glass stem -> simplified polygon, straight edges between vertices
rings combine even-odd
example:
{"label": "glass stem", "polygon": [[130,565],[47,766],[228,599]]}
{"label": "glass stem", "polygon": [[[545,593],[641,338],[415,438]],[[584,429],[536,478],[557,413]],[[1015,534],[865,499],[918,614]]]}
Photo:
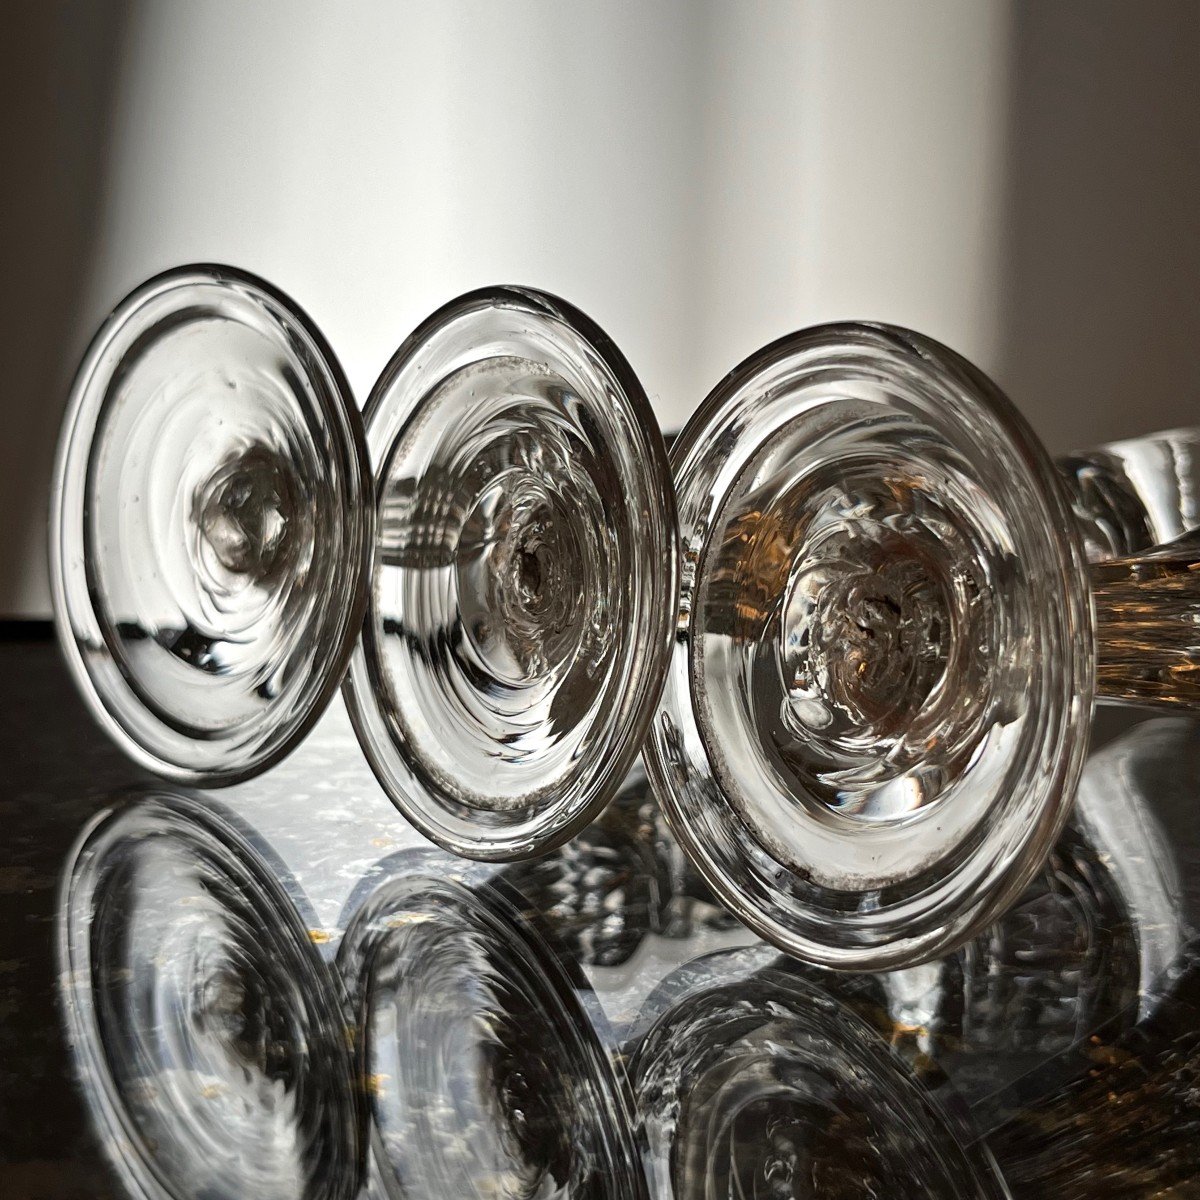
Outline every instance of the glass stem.
{"label": "glass stem", "polygon": [[1096,616],[1098,698],[1168,707],[1200,708],[1200,427],[1165,431],[1102,446],[1060,459],[1058,465],[1079,524],[1088,561]]}
{"label": "glass stem", "polygon": [[1172,707],[1200,708],[1200,531],[1193,531],[1170,543],[1139,554],[1092,562],[1090,573],[1096,620],[1097,660],[1097,693],[1099,698]]}

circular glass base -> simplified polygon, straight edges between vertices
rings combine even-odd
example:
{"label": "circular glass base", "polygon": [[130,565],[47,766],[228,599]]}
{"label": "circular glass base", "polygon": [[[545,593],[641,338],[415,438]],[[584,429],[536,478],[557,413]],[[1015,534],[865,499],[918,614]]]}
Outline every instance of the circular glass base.
{"label": "circular glass base", "polygon": [[906,963],[946,953],[1016,896],[1039,868],[1064,821],[1082,763],[1092,696],[1092,617],[1079,537],[1055,470],[1014,410],[991,383],[952,351],[912,333],[878,326],[840,324],[799,333],[763,350],[729,376],[704,403],[673,449],[684,556],[696,568],[683,576],[680,628],[659,720],[654,723],[647,762],[677,836],[717,894],[751,927],[790,953],[830,966],[866,969]]}
{"label": "circular glass base", "polygon": [[376,474],[378,542],[369,607],[347,682],[347,702],[366,756],[397,807],[430,839],[461,856],[493,860],[523,858],[562,843],[589,822],[614,794],[641,743],[660,689],[674,623],[677,561],[673,498],[663,443],[647,401],[626,361],[597,327],[563,302],[530,291],[499,289],[464,296],[433,316],[409,338],[376,385],[367,409],[367,438]]}
{"label": "circular glass base", "polygon": [[376,1172],[385,1194],[408,1198],[485,1197],[640,1198],[647,1193],[628,1112],[608,1053],[579,997],[584,987],[500,896],[419,871],[387,879],[368,899],[349,927],[337,959],[359,1017],[359,1070],[367,1081],[375,1134]]}
{"label": "circular glass base", "polygon": [[60,445],[51,522],[52,588],[60,640],[77,682],[107,731],[140,763],[175,780],[214,786],[248,778],[282,758],[307,731],[340,683],[365,603],[372,529],[371,484],[361,420],[339,366],[317,329],[293,303],[263,282],[224,266],[177,269],[146,283],[120,304],[98,334],[78,371]]}
{"label": "circular glass base", "polygon": [[971,1146],[974,1137],[963,1119],[945,1110],[871,1026],[840,1001],[803,981],[770,970],[701,988],[692,982],[686,995],[661,1015],[634,1049],[630,1068],[660,1194],[675,1196],[862,1197],[997,1198],[1008,1195],[986,1154]]}

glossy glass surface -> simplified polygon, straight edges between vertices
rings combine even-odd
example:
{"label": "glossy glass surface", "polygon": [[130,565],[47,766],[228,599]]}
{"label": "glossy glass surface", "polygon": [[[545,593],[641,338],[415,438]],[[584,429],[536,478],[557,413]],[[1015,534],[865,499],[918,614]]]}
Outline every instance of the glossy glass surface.
{"label": "glossy glass surface", "polygon": [[149,281],[122,301],[98,334],[78,371],[61,439],[51,517],[52,587],[60,639],[78,683],[104,727],[138,762],[177,781],[224,784],[251,776],[278,760],[304,735],[340,682],[363,609],[372,530],[371,487],[360,417],[336,359],[312,323],[290,300],[262,281],[227,267],[183,267]]}
{"label": "glossy glass surface", "polygon": [[1093,562],[1131,556],[1173,541],[1200,527],[1200,427],[1159,432],[1108,444],[1062,457],[1056,464],[1067,489],[1073,511],[1083,531],[1087,558]]}
{"label": "glossy glass surface", "polygon": [[598,1010],[589,1018],[582,976],[570,977],[531,925],[492,887],[471,889],[443,875],[420,872],[389,877],[367,900],[347,932],[338,961],[353,995],[358,1021],[358,1063],[373,1118],[376,1173],[385,1194],[413,1200],[451,1196],[489,1198],[646,1197],[647,1193],[629,1105],[598,1032]]}
{"label": "glossy glass surface", "polygon": [[[452,1181],[459,1193],[627,1195],[626,1152],[656,1182],[649,1194],[681,1198],[867,1196],[929,1187],[971,1196],[993,1176],[1012,1196],[1072,1200],[1190,1195],[1200,1180],[1200,1000],[1194,939],[1200,911],[1200,839],[1193,813],[1200,788],[1200,732],[1183,719],[1150,721],[1095,754],[1085,769],[1071,819],[1044,868],[1013,906],[952,956],[900,971],[834,973],[786,957],[735,922],[686,863],[643,779],[633,773],[602,820],[544,861],[497,866],[463,862],[428,845],[396,811],[354,749],[345,715],[333,710],[282,768],[225,794],[238,819],[206,797],[123,801],[121,815],[93,826],[96,809],[137,780],[132,766],[91,726],[49,647],[0,643],[0,678],[25,680],[21,703],[0,727],[0,756],[9,766],[0,870],[0,1194],[64,1200],[126,1196],[147,1152],[165,1166],[187,1161],[199,1129],[209,1158],[170,1180],[181,1196],[220,1196],[230,1160],[256,1185],[233,1194],[395,1194],[401,1170],[412,1188]],[[361,1155],[269,1155],[287,1113],[333,1112],[341,1103],[321,1085],[324,1047],[346,1063],[358,1046],[358,1141],[375,1143],[364,1175]],[[90,975],[61,968],[53,945],[84,879],[96,879],[89,953],[112,968],[106,1044],[58,1022]],[[149,1048],[119,1094],[145,1122],[114,1138],[110,1107],[78,1052],[81,1045]],[[345,1009],[336,1052],[315,1031],[342,971],[376,1002]],[[258,1039],[260,1031],[307,1030],[310,1054],[292,1059],[293,1036]],[[242,1001],[223,963],[255,982]],[[96,857],[68,849],[84,825]],[[194,1092],[176,1062],[205,1066]],[[167,1020],[142,1019],[157,996]],[[100,1164],[88,1130],[97,1133],[109,1166]],[[694,1070],[643,1069],[681,1061]]]}
{"label": "glossy glass surface", "polygon": [[79,1072],[108,1153],[131,1195],[148,1198],[345,1197],[354,1196],[359,1175],[360,1125],[345,1031],[346,1011],[297,914],[271,868],[236,829],[207,807],[177,797],[144,799],[101,819],[85,833],[66,871],[59,918],[64,1010]]}
{"label": "glossy glass surface", "polygon": [[932,958],[963,940],[1010,904],[1038,871],[1065,820],[1084,757],[1093,681],[1092,618],[1081,540],[1057,473],[1016,412],[986,378],[950,350],[908,331],[870,325],[837,325],[805,331],[769,346],[737,369],[712,393],[672,448],[684,559],[680,622],[661,710],[648,745],[648,762],[676,834],[716,894],[757,932],[803,959],[844,968],[874,968]]}
{"label": "glossy glass surface", "polygon": [[[708,984],[701,983],[694,968],[686,973],[682,997],[668,1007],[639,1040],[631,1065],[660,1195],[673,1197],[818,1196],[830,1199],[876,1196],[923,1198],[1002,1197],[1007,1194],[985,1151],[971,1145],[965,1122],[934,1101],[927,1088],[852,1009],[815,987],[782,973],[740,971],[736,957],[711,963]],[[667,996],[676,984],[669,978],[662,987]]]}
{"label": "glossy glass surface", "polygon": [[1200,428],[1166,431],[1103,446],[1059,460],[1059,465],[1084,535],[1091,568],[1091,587],[1096,616],[1098,698],[1173,708],[1200,708],[1200,640],[1195,631],[1200,618],[1200,589],[1195,571],[1200,559],[1200,510]]}
{"label": "glossy glass surface", "polygon": [[377,383],[367,408],[367,435],[376,478],[378,542],[369,609],[350,669],[346,698],[365,752],[388,795],[425,835],[456,854],[487,860],[519,859],[561,843],[578,831],[611,798],[639,747],[659,693],[673,623],[677,555],[673,499],[661,436],[640,385],[619,352],[593,323],[563,302],[537,292],[503,288],[464,296],[435,314],[409,338]]}

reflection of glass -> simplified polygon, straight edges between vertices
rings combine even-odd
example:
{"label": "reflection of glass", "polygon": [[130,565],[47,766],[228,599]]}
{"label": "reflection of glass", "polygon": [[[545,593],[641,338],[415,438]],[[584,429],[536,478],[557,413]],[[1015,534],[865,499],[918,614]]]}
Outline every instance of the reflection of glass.
{"label": "reflection of glass", "polygon": [[769,970],[750,976],[714,962],[709,982],[696,988],[694,967],[686,993],[657,1018],[634,1048],[631,1066],[659,1194],[684,1200],[721,1196],[804,1197],[1000,1197],[1008,1195],[986,1156],[972,1145],[972,1133],[961,1116],[943,1107],[869,1026],[831,995],[800,979]]}
{"label": "reflection of glass", "polygon": [[[1200,723],[1176,716],[1144,722],[1090,757],[1079,787],[1075,818],[1097,846],[1104,847],[1106,864],[1119,886],[1138,938],[1142,993],[1152,993],[1154,981],[1179,957],[1185,943],[1200,932],[1200,879],[1193,868],[1200,850],[1200,833],[1195,818],[1196,798],[1200,790]],[[1142,1000],[1142,1016],[1149,1011]]]}
{"label": "reflection of glass", "polygon": [[1039,1076],[1021,1082],[995,1107],[1011,1114],[988,1134],[988,1143],[1017,1196],[1031,1200],[1087,1200],[1097,1196],[1119,1200],[1151,1200],[1156,1197],[1194,1195],[1200,1172],[1200,1107],[1197,1102],[1200,1079],[1200,949],[1193,944],[1161,985],[1150,1016],[1131,1029],[1103,1029],[1041,1073],[1052,1076],[1052,1087],[1042,1088]]}
{"label": "reflection of glass", "polygon": [[729,928],[735,920],[718,905],[705,884],[695,874],[670,833],[641,765],[635,763],[620,791],[596,821],[567,844],[543,856],[511,866],[502,876],[552,931],[557,942],[579,963],[609,967],[627,963],[649,933],[672,939],[690,939],[700,927]]}
{"label": "reflection of glass", "polygon": [[1114,852],[1068,825],[1043,868],[1014,905],[961,948],[943,959],[896,971],[865,974],[830,973],[789,958],[780,958],[775,970],[807,979],[831,993],[876,1029],[918,1072],[933,1062],[959,1095],[972,1104],[993,1094],[1102,1028],[1125,1029],[1137,1019],[1141,939],[1112,870]]}
{"label": "reflection of glass", "polygon": [[[1009,906],[1037,873],[1063,827],[1083,762],[1097,680],[1102,695],[1194,703],[1195,614],[1200,608],[1186,567],[1196,559],[1185,538],[1160,552],[1145,547],[1190,511],[1193,437],[1171,434],[1056,467],[994,384],[953,352],[920,335],[882,326],[839,324],[798,333],[758,352],[715,389],[673,448],[684,558],[679,636],[649,754],[652,775],[684,847],[719,896],[757,932],[792,954],[836,967],[878,968],[928,960],[959,944]],[[1157,476],[1144,465],[1172,463]]]}
{"label": "reflection of glass", "polygon": [[1135,929],[1109,871],[1108,854],[1068,826],[1041,870],[1012,908],[942,963],[943,987],[956,1002],[947,1007],[951,1036],[939,1061],[965,1094],[982,1094],[1036,1066],[1110,1022],[1129,1022],[1136,1016],[1139,975],[1139,944]]}
{"label": "reflection of glass", "polygon": [[174,270],[145,283],[120,304],[96,336],[78,372],[61,439],[51,513],[52,588],[60,640],[79,687],[107,731],[142,764],[176,780],[214,785],[246,778],[275,763],[302,738],[341,680],[363,608],[372,529],[371,484],[359,414],[337,361],[313,324],[293,302],[260,280],[227,267],[193,266]]}
{"label": "reflection of glass", "polygon": [[[1178,718],[1147,721],[1089,758],[1070,822],[1038,876],[1013,906],[964,946],[942,960],[885,973],[833,973],[780,955],[771,966],[825,990],[876,1030],[922,1079],[934,1067],[933,1085],[970,1104],[974,1123],[983,1131],[998,1129],[1006,1175],[1018,1195],[1109,1195],[1098,1182],[1118,1166],[1125,1195],[1155,1195],[1155,1180],[1188,1178],[1199,1169],[1194,1154],[1180,1150],[1174,1127],[1187,1105],[1198,1062],[1190,1032],[1200,1020],[1194,945],[1196,902],[1188,865],[1196,858],[1195,797],[1200,774],[1200,726]],[[1117,1134],[1123,1120],[1131,1130],[1173,1126],[1167,1139],[1154,1138],[1154,1154],[1138,1146],[1136,1132]]]}
{"label": "reflection of glass", "polygon": [[107,1152],[132,1196],[240,1200],[250,1197],[351,1197],[360,1180],[360,1126],[345,1033],[345,1011],[299,915],[267,865],[239,832],[209,809],[182,798],[151,797],[104,816],[85,831],[67,868],[59,916],[63,1004],[82,1083]]}
{"label": "reflection of glass", "polygon": [[378,1180],[386,1194],[411,1200],[477,1197],[641,1197],[646,1193],[629,1110],[580,984],[499,893],[424,873],[419,873],[391,876],[370,895],[348,928],[337,960],[355,1000],[360,1068],[373,1119]]}
{"label": "reflection of glass", "polygon": [[624,358],[597,326],[563,302],[533,291],[505,288],[465,295],[433,315],[405,342],[376,385],[367,408],[367,437],[376,476],[378,542],[369,610],[350,670],[346,697],[363,747],[386,792],[421,831],[446,849],[482,860],[516,859],[561,843],[583,827],[614,793],[638,750],[660,689],[675,613],[676,543],[673,497],[662,441],[646,397]]}
{"label": "reflection of glass", "polygon": [[[1091,757],[1081,782],[1075,817],[1093,843],[1126,908],[1125,932],[1138,946],[1141,985],[1136,1003],[1102,1023],[1097,1019],[1084,1037],[976,1106],[978,1117],[1017,1194],[1037,1199],[1079,1200],[1099,1195],[1127,1200],[1194,1193],[1200,1173],[1200,1142],[1196,1137],[1200,1068],[1200,959],[1195,942],[1197,908],[1194,869],[1198,847],[1194,805],[1200,774],[1200,726],[1177,718],[1146,722]],[[1112,974],[1129,973],[1129,963],[1112,967]]]}

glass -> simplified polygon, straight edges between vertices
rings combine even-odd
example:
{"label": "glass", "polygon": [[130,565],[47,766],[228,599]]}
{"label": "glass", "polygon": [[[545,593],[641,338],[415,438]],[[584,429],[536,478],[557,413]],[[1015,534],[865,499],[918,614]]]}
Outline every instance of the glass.
{"label": "glass", "polygon": [[665,448],[645,394],[625,359],[597,325],[562,301],[529,289],[499,288],[462,296],[433,315],[406,340],[374,388],[366,409],[367,439],[375,472],[378,538],[368,609],[350,665],[345,698],[361,744],[383,788],[409,820],[432,841],[461,856],[494,861],[526,858],[563,843],[586,825],[616,792],[639,748],[658,699],[674,626],[677,567],[675,510]]}
{"label": "glass", "polygon": [[[497,866],[462,861],[425,844],[374,785],[343,713],[335,709],[280,768],[225,795],[237,818],[210,796],[138,799],[115,844],[96,842],[104,882],[73,907],[78,930],[92,929],[93,993],[108,996],[106,1046],[149,1045],[141,1071],[112,1072],[140,1119],[133,1136],[112,1137],[93,1078],[85,1093],[111,1157],[126,1170],[148,1151],[170,1170],[168,1195],[196,1195],[218,1172],[188,1166],[164,1132],[182,1112],[223,1172],[206,1197],[247,1194],[288,1195],[345,1194],[346,1157],[242,1154],[242,1175],[225,1174],[225,1147],[260,1146],[262,1096],[309,1111],[302,1070],[267,1090],[296,1044],[287,1013],[325,1007],[313,988],[338,991],[332,958],[357,998],[340,1012],[340,1060],[353,1062],[350,1103],[360,1194],[617,1195],[652,1171],[658,1195],[838,1196],[971,1194],[996,1162],[1014,1196],[1153,1196],[1196,1179],[1197,980],[1194,798],[1200,773],[1198,726],[1178,717],[1151,721],[1089,758],[1067,828],[1042,872],[1015,906],[947,960],[871,975],[827,971],[788,957],[726,920],[687,871],[637,770],[593,827],[542,860]],[[54,910],[51,894],[66,844],[95,809],[87,789],[128,779],[129,765],[84,735],[49,646],[6,646],[11,679],[31,678],[38,715],[10,735],[18,781],[10,809],[12,946],[6,956],[8,1110],[18,1153],[16,1194],[26,1194],[18,1148],[30,1125],[53,1130],[28,1154],[45,1186],[108,1193],[115,1185],[90,1157],[51,1037],[56,987],[72,1007],[82,971],[36,959],[54,924],[28,918]],[[249,964],[249,994],[221,968],[228,958]],[[280,934],[275,907],[290,915],[291,932]],[[72,724],[51,732],[47,711]]]}
{"label": "glass", "polygon": [[347,1200],[358,1193],[362,1160],[361,1117],[346,1038],[347,1009],[277,873],[230,820],[185,797],[149,796],[97,819],[84,831],[67,865],[59,911],[59,944],[64,1012],[80,1080],[107,1153],[130,1196],[242,1200],[248,1196]]}
{"label": "glass", "polygon": [[1100,1029],[1111,1038],[1133,1027],[1139,1016],[1140,974],[1153,955],[1153,941],[1139,927],[1148,914],[1129,907],[1121,871],[1129,847],[1094,840],[1071,820],[1041,873],[1008,911],[951,955],[913,967],[874,973],[831,972],[780,954],[772,965],[775,971],[802,979],[858,1013],[920,1075],[934,1063],[943,1079],[937,1090],[949,1090],[975,1110],[988,1111],[995,1098],[1055,1058],[1070,1052]]}
{"label": "glass", "polygon": [[1183,429],[1117,442],[1058,462],[1084,536],[1095,613],[1097,692],[1100,699],[1170,708],[1200,705],[1200,635],[1197,631],[1200,591],[1193,574],[1200,553],[1200,429]]}
{"label": "glass", "polygon": [[1085,1200],[1098,1194],[1122,1200],[1141,1200],[1194,1192],[1200,1172],[1200,1149],[1195,1138],[1197,1081],[1200,1077],[1200,945],[1192,944],[1159,982],[1151,1013],[1132,1028],[1100,1031],[1004,1097],[996,1106],[997,1125],[987,1133],[989,1144],[1015,1196],[1037,1200]]}
{"label": "glass", "polygon": [[373,1174],[379,1194],[414,1200],[479,1197],[644,1198],[647,1194],[629,1101],[615,1074],[611,1048],[602,1043],[603,1019],[577,966],[556,952],[495,885],[473,887],[442,872],[428,873],[428,855],[416,854],[373,891],[349,925],[337,958],[356,1011],[358,1064],[372,1118]]}
{"label": "glass", "polygon": [[[1188,945],[1196,897],[1194,811],[1200,728],[1179,718],[1147,722],[1089,758],[1070,821],[1039,877],[1001,918],[948,958],[906,969],[874,974],[833,973],[781,955],[768,964],[771,973],[797,979],[855,1016],[906,1062],[913,1078],[940,1103],[967,1108],[971,1144],[986,1145],[1014,1197],[1148,1197],[1193,1189],[1200,1158],[1194,1136],[1195,1083],[1200,1062],[1200,975],[1195,944]],[[743,975],[761,960],[746,954]],[[672,991],[658,1008],[677,1000]]]}
{"label": "glass", "polygon": [[176,781],[216,786],[248,778],[278,761],[302,738],[339,685],[364,610],[372,531],[371,479],[359,413],[337,360],[314,325],[291,300],[263,281],[227,266],[180,267],[145,283],[120,303],[96,336],[77,373],[60,442],[50,519],[52,592],[60,641],[77,683],[103,728],[139,763]]}
{"label": "glass", "polygon": [[677,836],[715,893],[760,935],[797,957],[844,969],[878,969],[926,961],[964,942],[1006,910],[1039,872],[1065,823],[1082,767],[1096,697],[1194,705],[1199,597],[1192,579],[1196,434],[1159,435],[1054,464],[996,385],[952,350],[912,332],[879,325],[841,324],[801,331],[758,352],[714,389],[672,449],[683,553],[680,620],[661,710],[648,745],[647,764]]}
{"label": "glass", "polygon": [[691,966],[681,975],[677,997],[673,978],[665,981],[656,999],[662,1009],[644,1033],[635,1035],[630,1067],[647,1138],[657,1195],[665,1197],[766,1196],[1003,1198],[1009,1194],[958,1106],[934,1096],[928,1080],[919,1078],[864,1019],[816,986],[771,968],[753,971],[755,956],[735,952]]}
{"label": "glass", "polygon": [[571,306],[539,292],[502,287],[460,297],[429,318],[401,347],[372,392],[365,429],[334,356],[305,314],[270,286],[230,267],[181,267],[146,283],[118,306],[81,364],[61,441],[51,525],[53,588],[59,636],[78,683],[102,724],[135,759],[171,779],[214,786],[242,781],[282,759],[307,732],[342,679],[360,630],[344,694],[360,743],[386,793],[421,832],[458,855],[491,860],[522,859],[560,845],[588,823],[615,793],[639,749],[661,687],[674,619],[678,557],[673,494],[662,437],[632,369],[601,330]]}
{"label": "glass", "polygon": [[667,828],[641,762],[636,761],[615,797],[592,824],[568,843],[544,855],[507,866],[499,877],[531,906],[539,920],[552,929],[556,943],[576,961],[589,967],[622,967],[631,960],[651,937],[689,942],[694,950],[705,930],[717,933],[741,928],[698,877]]}

